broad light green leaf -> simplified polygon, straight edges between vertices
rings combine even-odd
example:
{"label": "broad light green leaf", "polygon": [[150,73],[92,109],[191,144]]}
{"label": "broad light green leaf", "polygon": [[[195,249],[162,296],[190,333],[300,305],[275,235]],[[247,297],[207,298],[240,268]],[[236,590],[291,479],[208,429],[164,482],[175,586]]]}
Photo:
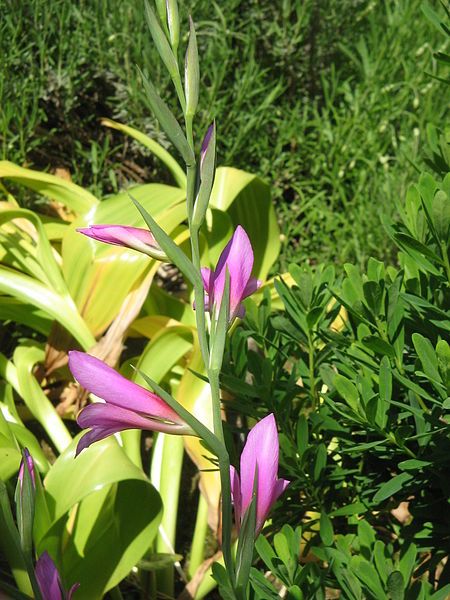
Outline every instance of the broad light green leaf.
{"label": "broad light green leaf", "polygon": [[3,424],[3,428],[0,427],[1,432],[10,440],[17,449],[22,448],[28,448],[40,472],[45,473],[48,471],[49,465],[48,461],[38,441],[31,431],[25,426],[18,413],[14,402],[13,387],[20,396],[20,390],[17,370],[13,363],[0,354],[0,377],[4,378],[5,382],[0,382],[0,420]]}
{"label": "broad light green leaf", "polygon": [[3,433],[4,426],[6,422],[0,410],[0,480],[6,481],[7,480],[18,471],[21,459],[21,454],[15,442],[8,436]]}
{"label": "broad light green leaf", "polygon": [[12,297],[5,297],[0,297],[0,321],[4,322],[10,320],[23,324],[47,337],[49,335],[52,324],[52,320],[49,315],[35,306],[30,304],[25,304],[17,299]]}
{"label": "broad light green leaf", "polygon": [[[164,315],[164,318],[168,318],[178,321],[184,325],[195,326],[195,314],[191,305],[176,298],[165,291],[154,283],[144,304],[144,310],[152,318]],[[139,329],[141,320],[138,320],[133,323],[133,329],[136,325]],[[142,319],[142,326],[145,327],[144,316]]]}
{"label": "broad light green leaf", "polygon": [[35,364],[44,360],[44,351],[36,346],[32,345],[28,346],[16,346],[13,358],[17,369],[17,373],[19,384],[20,394],[26,404],[33,415],[40,423],[47,433],[57,448],[61,453],[71,443],[72,438],[61,418],[34,376],[33,371]]}
{"label": "broad light green leaf", "polygon": [[50,510],[51,525],[36,541],[38,553],[48,550],[57,561],[68,583],[80,582],[80,596],[92,600],[100,599],[105,592],[118,584],[145,553],[157,532],[162,513],[162,508],[159,496],[143,473],[128,459],[113,437],[94,444],[74,459],[76,440],[56,461],[44,482]]}
{"label": "broad light green leaf", "polygon": [[261,279],[266,279],[268,272],[278,256],[280,247],[279,231],[275,213],[270,194],[270,187],[256,176],[240,170],[228,167],[221,167],[217,169],[211,196],[210,207],[228,212],[235,226],[241,224],[247,232],[252,243],[255,260],[253,274]]}
{"label": "broad light green leaf", "polygon": [[51,316],[67,329],[81,345],[86,350],[94,345],[95,341],[85,322],[77,311],[70,297],[63,297],[32,278],[7,267],[0,267],[0,292],[11,295],[26,304],[32,304]]}
{"label": "broad light green leaf", "polygon": [[84,214],[91,208],[97,204],[98,200],[89,192],[83,188],[71,182],[51,174],[46,173],[24,168],[7,161],[0,161],[0,178],[6,178],[35,191],[51,199],[61,203],[77,214]]}
{"label": "broad light green leaf", "polygon": [[[57,292],[63,295],[67,293],[67,288],[60,269],[55,259],[55,252],[49,242],[40,219],[36,214],[31,211],[23,209],[0,210],[0,226],[8,223],[13,220],[22,219],[30,222],[36,232],[35,247],[33,249],[37,260],[45,276],[43,283],[53,288]],[[20,242],[16,241],[17,236],[13,235],[9,236],[6,233],[6,239],[9,245],[15,245],[23,253],[28,250],[20,247]],[[22,235],[27,235],[24,229],[20,228],[17,224]]]}

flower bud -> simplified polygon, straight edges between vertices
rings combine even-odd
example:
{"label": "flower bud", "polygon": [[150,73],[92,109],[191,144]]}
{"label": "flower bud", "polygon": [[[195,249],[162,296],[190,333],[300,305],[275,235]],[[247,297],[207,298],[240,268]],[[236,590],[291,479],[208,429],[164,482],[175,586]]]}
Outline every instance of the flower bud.
{"label": "flower bud", "polygon": [[157,243],[151,232],[145,229],[127,226],[115,225],[93,225],[86,228],[79,228],[77,231],[95,240],[114,245],[118,245],[139,251],[157,260],[168,263],[169,259]]}

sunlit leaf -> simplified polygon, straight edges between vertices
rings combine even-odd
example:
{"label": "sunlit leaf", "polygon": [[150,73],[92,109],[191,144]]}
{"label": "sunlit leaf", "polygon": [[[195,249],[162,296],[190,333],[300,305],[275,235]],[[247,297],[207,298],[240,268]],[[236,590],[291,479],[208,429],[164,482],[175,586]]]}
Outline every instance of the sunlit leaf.
{"label": "sunlit leaf", "polygon": [[95,444],[74,459],[76,440],[56,461],[44,482],[50,510],[51,525],[36,541],[38,553],[48,550],[57,561],[68,584],[79,580],[82,597],[94,600],[100,599],[105,592],[119,583],[146,552],[156,534],[161,517],[162,509],[160,498],[143,473],[127,458],[113,437]]}
{"label": "sunlit leaf", "polygon": [[84,214],[91,208],[97,204],[98,200],[89,192],[83,188],[65,179],[46,173],[24,168],[7,161],[0,161],[0,178],[9,179],[38,193],[63,204],[77,214]]}

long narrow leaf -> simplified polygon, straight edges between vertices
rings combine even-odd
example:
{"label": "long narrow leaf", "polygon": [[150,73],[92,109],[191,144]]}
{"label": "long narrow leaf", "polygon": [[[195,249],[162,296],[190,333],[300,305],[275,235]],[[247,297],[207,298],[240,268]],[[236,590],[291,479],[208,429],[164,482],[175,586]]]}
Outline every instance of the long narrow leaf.
{"label": "long narrow leaf", "polygon": [[26,276],[6,267],[0,267],[0,292],[13,296],[25,303],[32,304],[50,315],[67,329],[81,345],[86,350],[90,348],[95,344],[95,340],[82,318],[76,310],[70,297],[63,298],[58,294],[30,277]]}
{"label": "long narrow leaf", "polygon": [[33,190],[51,199],[62,203],[74,212],[83,214],[89,211],[99,201],[93,195],[83,188],[71,182],[51,174],[45,173],[24,168],[7,161],[0,161],[0,178],[10,179],[17,183]]}
{"label": "long narrow leaf", "polygon": [[168,107],[158,94],[154,86],[139,69],[147,97],[151,107],[155,115],[161,126],[171,141],[180,153],[186,164],[190,166],[195,164],[195,157],[178,122]]}

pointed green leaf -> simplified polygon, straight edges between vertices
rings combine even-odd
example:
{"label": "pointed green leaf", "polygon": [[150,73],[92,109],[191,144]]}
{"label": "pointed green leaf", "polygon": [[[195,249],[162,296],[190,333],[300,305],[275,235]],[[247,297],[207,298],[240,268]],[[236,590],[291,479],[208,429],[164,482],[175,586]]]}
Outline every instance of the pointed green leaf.
{"label": "pointed green leaf", "polygon": [[334,534],[332,522],[329,516],[322,510],[320,518],[320,536],[322,541],[326,546],[330,546],[333,544]]}
{"label": "pointed green leaf", "polygon": [[153,84],[146,78],[144,74],[140,71],[144,87],[149,103],[158,121],[170,140],[181,155],[187,166],[191,166],[195,164],[195,157],[178,122],[168,107],[158,94]]}
{"label": "pointed green leaf", "polygon": [[145,14],[147,23],[154,42],[160,56],[172,78],[179,76],[179,72],[177,60],[159,23],[157,18],[152,9],[148,0],[145,0]]}
{"label": "pointed green leaf", "polygon": [[376,493],[373,498],[373,502],[377,504],[382,502],[388,498],[398,493],[404,486],[407,483],[413,479],[413,476],[409,474],[404,472],[392,478],[383,484]]}
{"label": "pointed green leaf", "polygon": [[195,113],[197,108],[198,102],[200,82],[200,73],[196,35],[194,24],[191,16],[189,20],[190,27],[189,40],[185,60],[185,86],[186,108],[186,117],[192,117]]}

